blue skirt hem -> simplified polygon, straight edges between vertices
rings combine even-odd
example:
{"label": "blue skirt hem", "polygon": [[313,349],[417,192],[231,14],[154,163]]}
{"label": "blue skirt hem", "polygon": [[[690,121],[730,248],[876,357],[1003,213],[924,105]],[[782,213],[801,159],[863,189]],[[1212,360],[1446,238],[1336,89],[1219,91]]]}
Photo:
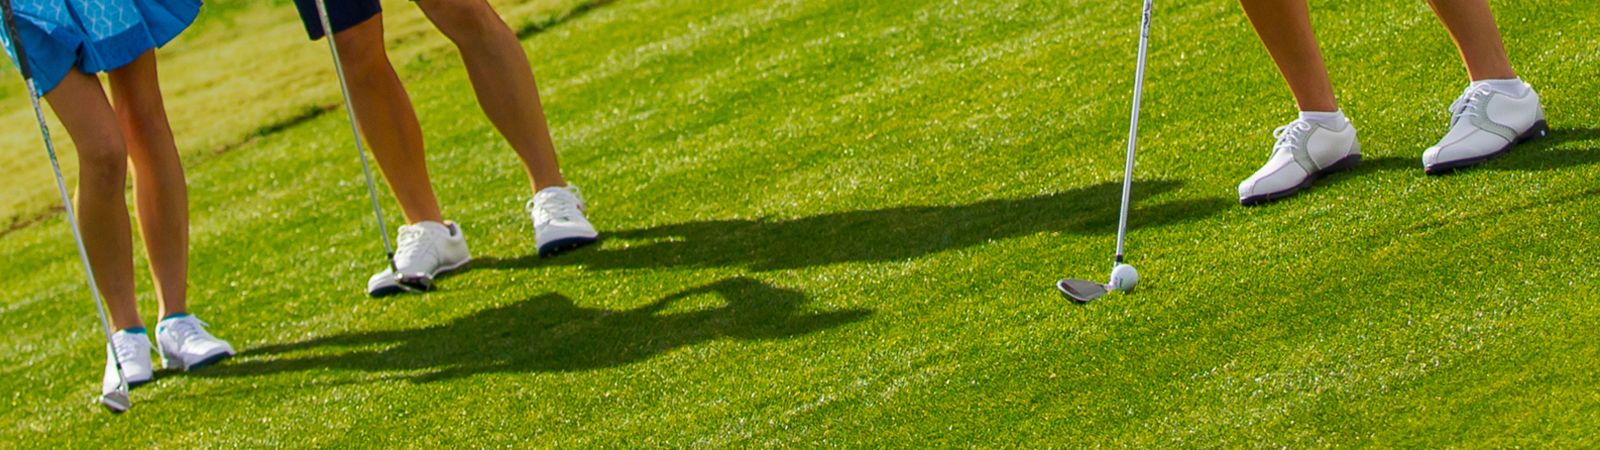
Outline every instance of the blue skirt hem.
{"label": "blue skirt hem", "polygon": [[[139,17],[139,21],[109,36],[97,36],[86,27],[84,15],[69,1],[68,14],[30,13],[28,9],[18,8],[15,15],[18,31],[25,47],[35,86],[41,94],[51,91],[74,68],[91,74],[111,71],[130,64],[149,50],[164,46],[188,28],[198,15],[202,3],[197,0],[125,0]],[[14,61],[16,57],[9,36],[0,37]],[[19,0],[15,6],[23,6],[28,4]]]}

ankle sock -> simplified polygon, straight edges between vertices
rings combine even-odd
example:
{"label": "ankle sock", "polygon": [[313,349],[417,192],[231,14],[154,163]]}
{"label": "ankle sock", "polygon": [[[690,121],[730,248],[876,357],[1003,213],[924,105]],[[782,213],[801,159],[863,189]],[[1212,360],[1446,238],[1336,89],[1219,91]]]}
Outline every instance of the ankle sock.
{"label": "ankle sock", "polygon": [[1519,78],[1512,78],[1510,79],[1493,79],[1473,81],[1470,87],[1486,86],[1495,91],[1504,94],[1515,97],[1520,97],[1526,95],[1530,88]]}
{"label": "ankle sock", "polygon": [[129,334],[137,334],[144,335],[148,333],[145,327],[132,327],[130,328],[123,329],[119,331],[121,332]]}
{"label": "ankle sock", "polygon": [[1337,130],[1341,130],[1350,122],[1341,110],[1331,112],[1303,111],[1299,113],[1299,119],[1305,121],[1322,125]]}

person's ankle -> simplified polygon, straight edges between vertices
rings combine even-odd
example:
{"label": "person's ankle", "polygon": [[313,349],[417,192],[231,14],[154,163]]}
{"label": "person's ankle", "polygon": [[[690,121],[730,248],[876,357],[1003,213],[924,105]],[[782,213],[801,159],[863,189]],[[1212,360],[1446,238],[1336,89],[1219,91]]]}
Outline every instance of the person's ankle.
{"label": "person's ankle", "polygon": [[1341,130],[1349,124],[1349,120],[1341,110],[1336,109],[1330,112],[1324,111],[1301,111],[1298,116],[1299,120],[1317,124],[1330,128]]}
{"label": "person's ankle", "polygon": [[566,188],[570,187],[570,184],[564,179],[559,179],[552,183],[547,183],[533,182],[533,191],[535,194],[551,187]]}
{"label": "person's ankle", "polygon": [[1511,78],[1500,78],[1476,80],[1472,81],[1471,86],[1486,86],[1494,91],[1515,97],[1520,97],[1524,95],[1529,91],[1529,87],[1519,78],[1513,77]]}

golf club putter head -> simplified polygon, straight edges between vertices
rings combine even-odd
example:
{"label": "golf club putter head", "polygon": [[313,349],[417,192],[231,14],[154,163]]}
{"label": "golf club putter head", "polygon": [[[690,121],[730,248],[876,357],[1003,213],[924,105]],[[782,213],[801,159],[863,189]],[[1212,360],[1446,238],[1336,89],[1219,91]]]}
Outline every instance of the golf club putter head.
{"label": "golf club putter head", "polygon": [[123,388],[118,388],[117,390],[101,395],[98,400],[100,404],[114,414],[120,414],[130,409],[132,405],[128,392]]}
{"label": "golf club putter head", "polygon": [[1079,279],[1061,279],[1056,285],[1058,290],[1071,301],[1082,304],[1093,301],[1105,295],[1109,292],[1109,286],[1104,284],[1092,281]]}

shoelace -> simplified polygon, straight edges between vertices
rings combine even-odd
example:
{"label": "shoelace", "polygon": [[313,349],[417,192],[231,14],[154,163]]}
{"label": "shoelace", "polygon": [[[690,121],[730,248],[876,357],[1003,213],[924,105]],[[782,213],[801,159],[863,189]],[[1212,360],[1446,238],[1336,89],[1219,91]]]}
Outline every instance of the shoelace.
{"label": "shoelace", "polygon": [[573,195],[561,195],[557,194],[539,195],[528,202],[525,206],[538,224],[542,224],[557,220],[570,220],[572,216],[581,215],[582,207],[575,187],[567,188]]}
{"label": "shoelace", "polygon": [[1292,151],[1296,144],[1304,134],[1310,132],[1312,128],[1310,124],[1301,120],[1296,120],[1288,124],[1277,128],[1273,132],[1276,142],[1273,148],[1272,155],[1276,154],[1280,151]]}
{"label": "shoelace", "polygon": [[399,246],[395,259],[414,259],[418,257],[435,257],[436,247],[433,243],[433,235],[420,226],[405,226],[400,229]]}
{"label": "shoelace", "polygon": [[114,346],[118,360],[123,362],[133,360],[137,357],[140,350],[139,346],[131,342],[125,342],[134,339],[144,339],[142,334],[138,335],[128,334],[121,339],[117,339]]}
{"label": "shoelace", "polygon": [[1479,86],[1477,87],[1470,87],[1456,100],[1451,105],[1449,110],[1452,114],[1451,126],[1453,126],[1461,120],[1465,118],[1482,116],[1479,110],[1484,103],[1483,100],[1492,92],[1487,86]]}
{"label": "shoelace", "polygon": [[163,331],[176,337],[178,342],[183,343],[187,343],[196,338],[214,339],[201,327],[207,325],[198,319],[191,318],[187,319],[174,320],[167,324],[162,325]]}

